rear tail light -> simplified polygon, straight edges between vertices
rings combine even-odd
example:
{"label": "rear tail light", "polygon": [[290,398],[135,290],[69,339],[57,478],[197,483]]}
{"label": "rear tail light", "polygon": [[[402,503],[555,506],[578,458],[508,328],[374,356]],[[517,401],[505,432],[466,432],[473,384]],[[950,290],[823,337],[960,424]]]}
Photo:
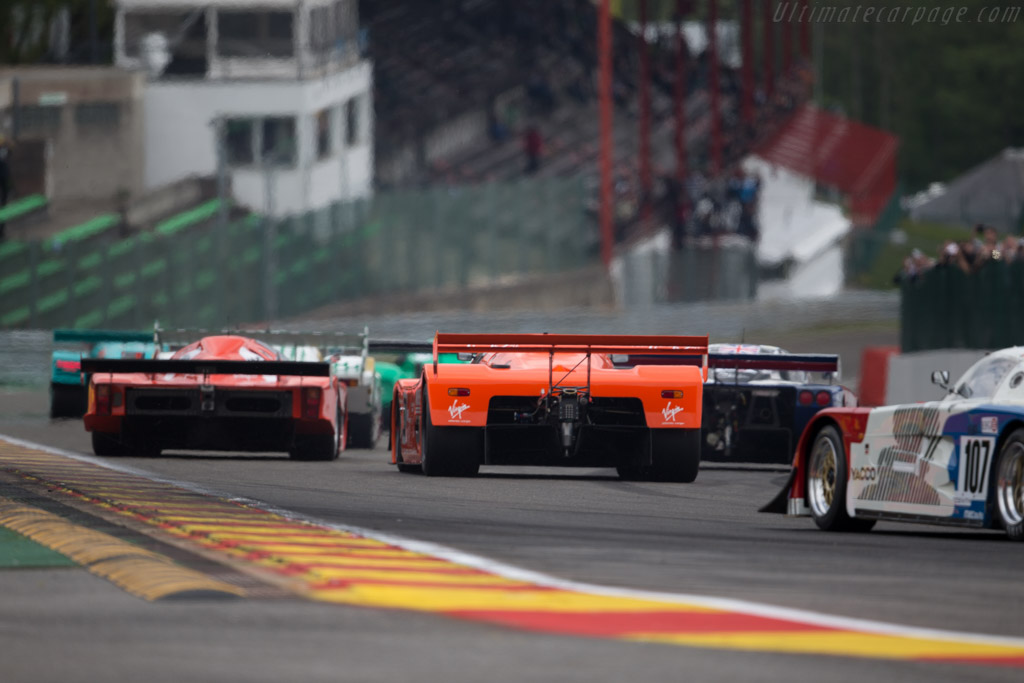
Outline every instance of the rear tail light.
{"label": "rear tail light", "polygon": [[820,406],[830,406],[832,403],[832,396],[830,392],[824,391],[819,391],[816,395],[815,399],[817,404]]}
{"label": "rear tail light", "polygon": [[73,372],[77,373],[80,372],[81,365],[80,361],[58,360],[56,364],[57,369],[66,372]]}
{"label": "rear tail light", "polygon": [[802,390],[799,394],[798,398],[800,405],[807,406],[812,405],[814,401],[814,396],[812,392],[807,390]]}
{"label": "rear tail light", "polygon": [[304,419],[315,419],[319,418],[322,395],[321,389],[317,387],[305,387],[302,392],[302,415]]}
{"label": "rear tail light", "polygon": [[100,415],[109,415],[111,412],[111,390],[109,385],[103,384],[95,385],[95,403],[96,413]]}
{"label": "rear tail light", "polygon": [[470,395],[470,390],[467,388],[448,388],[448,395],[450,396],[465,397]]}
{"label": "rear tail light", "polygon": [[683,399],[683,390],[663,390],[661,393],[661,397],[665,399]]}

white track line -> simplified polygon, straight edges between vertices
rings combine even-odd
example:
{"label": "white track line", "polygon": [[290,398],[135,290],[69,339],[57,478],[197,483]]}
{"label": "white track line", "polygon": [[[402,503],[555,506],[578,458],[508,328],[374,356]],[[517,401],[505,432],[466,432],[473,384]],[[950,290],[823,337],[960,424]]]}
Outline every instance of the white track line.
{"label": "white track line", "polygon": [[762,617],[803,622],[819,626],[901,637],[943,640],[1024,648],[1024,638],[990,635],[908,626],[864,619],[835,616],[808,610],[782,607],[736,599],[711,597],[679,593],[667,593],[596,585],[573,581],[518,567],[428,541],[422,541],[365,528],[331,522],[278,507],[269,503],[209,488],[190,482],[163,477],[134,468],[114,464],[96,457],[68,451],[0,434],[0,438],[14,444],[85,462],[116,471],[183,488],[196,493],[223,498],[287,518],[354,534],[393,545],[414,552],[430,555],[507,578],[558,589],[611,597],[657,601],[745,613]]}

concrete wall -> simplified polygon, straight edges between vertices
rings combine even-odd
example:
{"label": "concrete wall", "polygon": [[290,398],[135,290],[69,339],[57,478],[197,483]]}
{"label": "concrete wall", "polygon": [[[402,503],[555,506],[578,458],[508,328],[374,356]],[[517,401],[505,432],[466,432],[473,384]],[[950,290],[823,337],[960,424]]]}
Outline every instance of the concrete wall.
{"label": "concrete wall", "polygon": [[[41,139],[47,142],[50,152],[47,164],[47,192],[54,203],[112,198],[120,193],[137,194],[142,188],[143,142],[143,113],[142,100],[144,81],[140,74],[107,67],[18,67],[0,70],[0,92],[7,93],[5,99],[10,106],[13,79],[17,79],[20,112],[19,139]],[[115,106],[113,116],[90,114],[89,106]],[[41,115],[53,121],[45,126],[32,125]],[[12,169],[17,181],[17,166]]]}
{"label": "concrete wall", "polygon": [[955,382],[972,364],[985,355],[985,351],[969,350],[939,350],[910,353],[892,356],[889,360],[886,391],[886,404],[910,403],[942,399],[947,392],[930,382],[931,372],[938,370],[949,370],[951,383]]}

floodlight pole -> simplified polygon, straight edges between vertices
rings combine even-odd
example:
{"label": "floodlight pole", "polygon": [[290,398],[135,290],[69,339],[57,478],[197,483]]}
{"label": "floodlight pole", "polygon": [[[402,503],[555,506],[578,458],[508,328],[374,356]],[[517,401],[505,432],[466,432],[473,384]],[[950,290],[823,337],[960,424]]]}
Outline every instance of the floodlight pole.
{"label": "floodlight pole", "polygon": [[227,235],[229,215],[229,197],[226,140],[227,132],[227,122],[223,116],[219,116],[215,119],[214,126],[216,139],[217,161],[217,181],[218,209],[216,233],[216,241],[219,263],[221,268],[217,296],[217,307],[218,315],[221,321],[227,321],[230,313],[227,309],[227,291],[232,285],[230,275],[233,269],[227,251]]}
{"label": "floodlight pole", "polygon": [[793,27],[792,22],[793,10],[788,3],[784,8],[784,14],[782,22],[782,74],[787,77],[792,67],[793,35]]}
{"label": "floodlight pole", "polygon": [[687,194],[684,187],[687,173],[686,116],[685,103],[687,91],[686,70],[686,44],[683,29],[683,21],[686,11],[686,0],[676,0],[676,50],[675,59],[674,108],[675,123],[674,138],[676,157],[676,177],[685,211],[687,207]]}
{"label": "floodlight pole", "polygon": [[720,104],[720,93],[719,62],[717,46],[718,0],[709,0],[708,35],[708,64],[710,76],[711,124],[711,167],[712,175],[716,176],[722,171],[723,163],[723,146]]}
{"label": "floodlight pole", "polygon": [[600,0],[598,19],[599,102],[600,144],[600,203],[599,218],[602,248],[601,247],[602,260],[606,268],[610,267],[613,247],[612,200],[612,47],[610,0]]}
{"label": "floodlight pole", "polygon": [[639,169],[642,203],[642,209],[645,215],[650,209],[650,199],[652,195],[652,183],[650,139],[651,135],[651,73],[649,47],[646,33],[648,26],[648,0],[639,0],[640,46],[639,110]]}
{"label": "floodlight pole", "polygon": [[773,10],[774,6],[774,0],[763,0],[762,7],[763,50],[764,54],[763,63],[763,88],[766,99],[770,101],[774,94],[775,65],[774,22]]}
{"label": "floodlight pole", "polygon": [[801,0],[798,4],[800,11],[799,15],[800,41],[800,50],[801,58],[805,60],[809,59],[811,55],[811,28],[810,15],[811,9],[810,4],[810,0]]}
{"label": "floodlight pole", "polygon": [[741,76],[742,80],[741,108],[742,120],[747,127],[753,126],[754,122],[753,92],[754,88],[753,65],[754,56],[753,37],[753,0],[741,0],[742,4],[740,21],[742,54]]}

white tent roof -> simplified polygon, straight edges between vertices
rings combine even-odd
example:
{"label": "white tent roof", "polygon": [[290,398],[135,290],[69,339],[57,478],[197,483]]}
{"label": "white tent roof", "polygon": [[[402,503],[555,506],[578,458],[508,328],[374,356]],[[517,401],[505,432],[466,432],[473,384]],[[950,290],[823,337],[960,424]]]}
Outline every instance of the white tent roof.
{"label": "white tent roof", "polygon": [[910,209],[913,220],[925,220],[945,223],[970,225],[980,223],[993,226],[1003,231],[1017,232],[1024,210],[1024,148],[1006,148],[997,155],[947,184],[941,194],[917,203]]}

